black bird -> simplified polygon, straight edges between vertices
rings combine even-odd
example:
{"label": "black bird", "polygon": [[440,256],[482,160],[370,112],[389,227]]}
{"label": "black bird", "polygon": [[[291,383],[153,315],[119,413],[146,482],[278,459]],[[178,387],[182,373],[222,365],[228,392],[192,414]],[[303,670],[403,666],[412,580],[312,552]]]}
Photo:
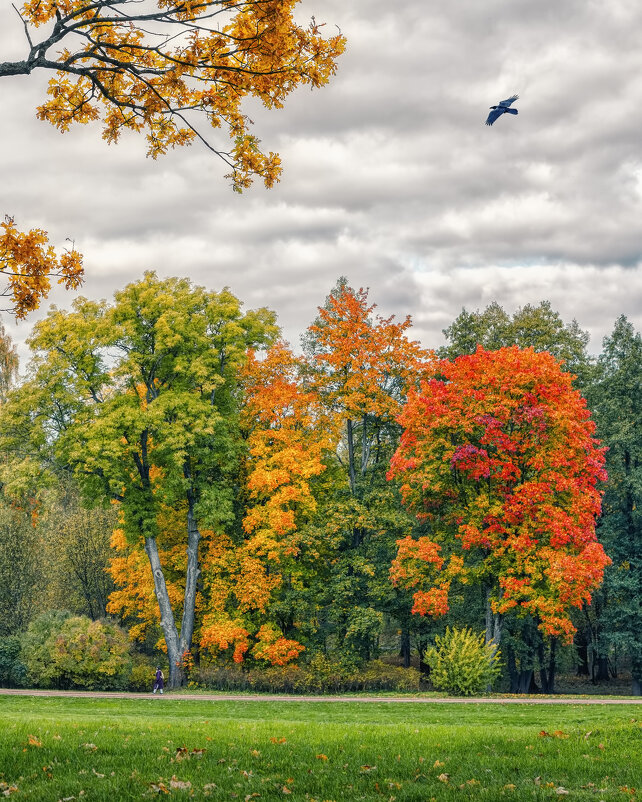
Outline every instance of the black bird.
{"label": "black bird", "polygon": [[486,120],[486,125],[491,126],[502,114],[507,113],[515,115],[518,115],[518,110],[509,108],[512,103],[520,97],[516,94],[506,100],[502,100],[499,104],[490,107],[491,110]]}

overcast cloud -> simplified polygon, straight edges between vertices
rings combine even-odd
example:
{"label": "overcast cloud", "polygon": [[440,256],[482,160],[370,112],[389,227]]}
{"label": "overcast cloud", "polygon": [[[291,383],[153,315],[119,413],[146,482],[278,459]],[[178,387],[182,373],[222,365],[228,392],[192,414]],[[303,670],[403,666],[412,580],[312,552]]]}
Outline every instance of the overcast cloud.
{"label": "overcast cloud", "polygon": [[[452,4],[427,0],[301,0],[301,14],[338,25],[349,40],[333,83],[318,91],[299,90],[279,112],[249,109],[265,148],[280,152],[284,165],[283,181],[268,192],[258,185],[239,197],[228,188],[224,164],[197,145],[154,162],[145,158],[145,141],[132,137],[111,148],[102,141],[99,127],[86,126],[64,135],[34,118],[48,75],[0,79],[0,212],[12,214],[21,228],[42,226],[59,247],[71,236],[85,256],[86,282],[81,293],[92,298],[110,298],[116,289],[153,268],[162,276],[187,276],[213,290],[229,286],[250,307],[266,305],[277,311],[285,336],[295,344],[340,274],[355,287],[366,286],[382,313],[414,317],[414,335],[429,347],[443,343],[442,331],[463,308],[482,308],[495,299],[511,313],[519,306],[548,299],[565,320],[575,319],[591,333],[594,352],[621,312],[642,329],[642,49],[639,45],[642,11],[639,0],[539,0],[458,0]],[[22,56],[23,32],[9,0],[0,0],[0,61]],[[491,129],[483,124],[490,105],[517,92],[518,117],[503,116]],[[18,325],[5,314],[4,323],[26,356],[24,342],[37,315]],[[51,298],[62,307],[71,304],[71,295],[57,289]]]}

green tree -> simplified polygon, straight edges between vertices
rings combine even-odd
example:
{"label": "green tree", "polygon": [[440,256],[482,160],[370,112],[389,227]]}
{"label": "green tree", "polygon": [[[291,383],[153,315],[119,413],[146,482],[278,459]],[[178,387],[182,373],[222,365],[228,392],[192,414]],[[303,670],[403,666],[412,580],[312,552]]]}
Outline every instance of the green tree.
{"label": "green tree", "polygon": [[118,524],[118,512],[115,506],[89,509],[83,506],[76,487],[69,482],[48,492],[41,502],[37,528],[45,557],[46,590],[42,595],[47,608],[56,609],[64,608],[75,614],[85,615],[94,620],[106,617],[109,597],[115,586],[107,570],[112,556],[110,545],[112,533]]}
{"label": "green tree", "polygon": [[495,301],[482,311],[468,312],[465,308],[450,326],[443,330],[448,343],[439,350],[439,357],[451,360],[463,354],[473,354],[479,344],[487,350],[497,350],[502,347],[516,345],[523,348],[532,347],[536,352],[547,351],[564,363],[564,369],[576,375],[582,384],[586,384],[590,377],[591,361],[586,349],[590,338],[589,332],[581,330],[575,319],[566,325],[558,313],[551,308],[550,302],[544,300],[537,305],[527,304],[516,311],[512,317]]}
{"label": "green tree", "polygon": [[[35,353],[31,378],[8,401],[2,418],[6,445],[18,451],[26,445],[58,470],[74,473],[87,499],[118,500],[125,534],[134,543],[144,543],[153,581],[170,667],[170,687],[181,683],[181,656],[192,647],[197,580],[200,573],[199,545],[202,527],[220,528],[234,521],[239,459],[244,450],[238,427],[238,373],[248,349],[268,343],[277,333],[273,314],[264,309],[242,313],[239,300],[227,290],[210,293],[184,279],[159,280],[153,272],[143,278],[116,293],[113,305],[77,299],[71,313],[54,310],[36,326],[30,344]],[[183,516],[185,531],[184,595],[180,603],[172,604],[159,554],[159,516],[163,509],[174,509]]]}
{"label": "green tree", "polygon": [[19,365],[17,350],[11,339],[10,335],[6,332],[4,326],[0,323],[0,403],[4,402],[8,391],[17,377]]}
{"label": "green tree", "polygon": [[39,555],[39,544],[36,530],[32,524],[29,516],[22,511],[3,506],[0,510],[0,637],[17,634],[24,631],[37,609],[42,577],[42,565]]}
{"label": "green tree", "polygon": [[599,527],[599,535],[614,563],[607,569],[603,590],[598,601],[598,617],[593,620],[595,649],[604,656],[606,646],[615,645],[627,653],[631,660],[635,694],[642,693],[642,338],[624,315],[617,319],[613,332],[603,340],[603,349],[598,361],[598,378],[589,396],[599,435],[607,447],[606,464],[609,477],[605,490]]}

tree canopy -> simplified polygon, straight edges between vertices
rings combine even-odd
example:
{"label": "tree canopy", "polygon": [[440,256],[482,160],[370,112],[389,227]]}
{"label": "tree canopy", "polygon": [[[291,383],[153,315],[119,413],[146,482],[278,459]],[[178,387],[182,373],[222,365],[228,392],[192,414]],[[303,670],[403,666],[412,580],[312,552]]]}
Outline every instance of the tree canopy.
{"label": "tree canopy", "polygon": [[[250,132],[251,121],[242,108],[243,100],[251,95],[268,108],[280,108],[288,94],[298,85],[322,86],[331,78],[346,43],[338,30],[326,37],[314,17],[306,28],[295,21],[295,10],[300,0],[155,0],[142,4],[136,0],[27,0],[19,11],[24,33],[25,51],[23,60],[0,62],[0,78],[45,70],[51,73],[47,100],[38,107],[38,116],[65,132],[74,124],[101,120],[104,140],[115,143],[125,130],[146,134],[149,156],[157,157],[173,147],[185,145],[199,139],[222,158],[230,170],[233,189],[242,190],[258,175],[269,188],[280,175],[279,155],[262,151],[258,138]],[[225,130],[231,144],[213,144],[198,124],[202,119],[211,128]]]}
{"label": "tree canopy", "polygon": [[415,589],[415,613],[441,615],[447,610],[452,581],[485,585],[491,610],[497,617],[515,608],[538,619],[542,631],[571,638],[574,630],[568,610],[590,600],[591,590],[599,585],[608,560],[595,535],[595,520],[601,510],[598,481],[606,478],[603,452],[594,436],[595,427],[583,398],[572,387],[571,378],[550,354],[514,346],[490,352],[479,347],[474,354],[439,362],[435,377],[411,394],[399,420],[405,428],[388,476],[401,479],[404,502],[429,526],[429,535],[400,540],[392,578]]}

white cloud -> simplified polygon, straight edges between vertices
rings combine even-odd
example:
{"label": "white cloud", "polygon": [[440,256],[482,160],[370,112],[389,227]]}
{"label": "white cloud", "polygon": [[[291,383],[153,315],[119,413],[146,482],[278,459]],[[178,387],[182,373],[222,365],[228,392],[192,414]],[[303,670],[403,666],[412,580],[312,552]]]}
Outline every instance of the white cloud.
{"label": "white cloud", "polygon": [[[547,298],[562,315],[591,331],[594,351],[621,312],[642,326],[642,178],[639,132],[642,127],[642,54],[637,41],[642,22],[642,7],[632,0],[618,0],[608,5],[582,1],[466,0],[450,5],[408,0],[393,7],[382,0],[301,0],[300,15],[339,25],[350,41],[334,81],[320,91],[297,91],[280,111],[270,113],[251,104],[247,107],[265,147],[282,153],[284,180],[268,193],[259,185],[240,197],[230,192],[222,163],[198,145],[153,162],[144,158],[145,142],[128,136],[118,146],[106,147],[96,125],[61,134],[35,119],[35,108],[42,99],[47,75],[0,79],[3,121],[0,131],[1,211],[13,214],[20,225],[45,227],[59,246],[71,235],[86,257],[86,296],[103,298],[152,267],[162,275],[184,275],[214,289],[227,285],[249,306],[266,305],[276,308],[287,337],[296,342],[339,275],[346,274],[354,286],[369,286],[383,313],[412,314],[425,345],[439,345],[442,331],[464,306],[477,309],[496,299],[509,310]],[[12,8],[0,7],[0,59],[19,58],[24,39]],[[490,104],[518,91],[518,117],[502,118],[490,129],[483,124]],[[6,320],[23,353],[30,322],[17,327]],[[72,298],[58,289],[52,297],[61,306]]]}

